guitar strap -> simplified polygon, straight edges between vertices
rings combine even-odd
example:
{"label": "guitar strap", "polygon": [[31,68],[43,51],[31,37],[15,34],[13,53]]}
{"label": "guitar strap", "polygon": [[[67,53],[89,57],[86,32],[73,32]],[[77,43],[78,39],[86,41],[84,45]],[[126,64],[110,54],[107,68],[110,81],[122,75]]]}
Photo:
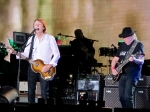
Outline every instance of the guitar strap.
{"label": "guitar strap", "polygon": [[129,58],[132,54],[136,46],[139,41],[137,40],[135,40],[131,47],[129,51],[126,55],[125,57],[125,61],[127,59],[129,59]]}
{"label": "guitar strap", "polygon": [[35,35],[33,35],[31,42],[30,50],[29,55],[29,59],[33,58],[32,57],[33,47],[34,43],[34,39]]}

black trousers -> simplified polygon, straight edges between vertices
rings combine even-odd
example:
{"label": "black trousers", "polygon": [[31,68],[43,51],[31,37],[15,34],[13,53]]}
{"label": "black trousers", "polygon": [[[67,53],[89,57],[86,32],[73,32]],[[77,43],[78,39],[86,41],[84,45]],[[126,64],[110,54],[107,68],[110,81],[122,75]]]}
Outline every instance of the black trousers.
{"label": "black trousers", "polygon": [[36,88],[36,84],[39,80],[40,84],[41,90],[41,97],[45,99],[49,98],[48,97],[49,91],[49,81],[47,81],[42,78],[40,73],[36,73],[32,70],[31,66],[29,66],[28,73],[28,99],[29,103],[35,103]]}

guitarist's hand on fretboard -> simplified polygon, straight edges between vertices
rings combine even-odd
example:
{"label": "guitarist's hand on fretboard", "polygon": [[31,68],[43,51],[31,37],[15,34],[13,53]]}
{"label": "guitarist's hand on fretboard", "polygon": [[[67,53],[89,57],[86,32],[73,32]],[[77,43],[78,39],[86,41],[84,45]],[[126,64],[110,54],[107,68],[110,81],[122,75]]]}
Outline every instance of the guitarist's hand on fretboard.
{"label": "guitarist's hand on fretboard", "polygon": [[135,59],[134,55],[131,55],[131,57],[129,59],[130,62],[134,61]]}

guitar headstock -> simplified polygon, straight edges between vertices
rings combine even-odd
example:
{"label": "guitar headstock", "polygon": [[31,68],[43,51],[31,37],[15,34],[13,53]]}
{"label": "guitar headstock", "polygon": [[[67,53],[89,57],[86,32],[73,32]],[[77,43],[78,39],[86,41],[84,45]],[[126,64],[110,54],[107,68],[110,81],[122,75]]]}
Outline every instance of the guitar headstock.
{"label": "guitar headstock", "polygon": [[6,48],[6,45],[4,43],[0,42],[0,48]]}
{"label": "guitar headstock", "polygon": [[0,43],[0,48],[10,49],[12,47],[10,47],[5,44],[1,42]]}

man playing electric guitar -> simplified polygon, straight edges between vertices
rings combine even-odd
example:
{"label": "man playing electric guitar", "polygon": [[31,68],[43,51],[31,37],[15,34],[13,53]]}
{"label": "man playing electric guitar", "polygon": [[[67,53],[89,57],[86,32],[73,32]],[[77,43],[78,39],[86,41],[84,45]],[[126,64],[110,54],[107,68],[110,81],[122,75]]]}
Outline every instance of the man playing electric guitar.
{"label": "man playing electric guitar", "polygon": [[[44,20],[42,19],[36,19],[33,23],[34,32],[31,32],[34,34],[29,39],[24,50],[25,51],[21,53],[21,55],[27,57],[27,60],[29,57],[29,62],[32,63],[32,66],[29,66],[28,73],[28,99],[29,103],[35,103],[35,98],[36,82],[39,81],[40,81],[41,89],[41,96],[46,100],[48,96],[49,90],[49,80],[44,80],[41,76],[42,73],[47,73],[47,75],[50,71],[50,69],[57,66],[57,63],[60,57],[60,53],[55,39],[54,36],[50,35],[46,33],[46,24]],[[18,53],[17,53],[12,50],[9,52],[17,55],[18,58]],[[34,47],[30,50],[31,46],[32,44],[33,46]],[[33,51],[31,52],[32,54],[30,55],[30,51]],[[39,72],[34,72],[37,70]],[[42,69],[37,69],[40,68]],[[33,38],[33,42],[32,40]]]}
{"label": "man playing electric guitar", "polygon": [[[134,108],[134,101],[133,96],[135,89],[136,84],[137,84],[140,77],[141,77],[141,73],[142,65],[144,62],[144,49],[143,44],[139,41],[138,41],[135,33],[130,27],[126,27],[124,28],[123,29],[121,34],[119,34],[120,39],[121,38],[123,38],[124,43],[122,43],[118,49],[116,54],[112,60],[111,65],[111,71],[113,76],[118,78],[117,81],[118,81],[119,97],[120,103],[121,101],[122,108]],[[116,64],[121,60],[123,60],[123,64],[119,67],[121,68],[116,68]],[[139,56],[135,57],[134,55],[131,54],[137,54],[135,53],[140,53]]]}

